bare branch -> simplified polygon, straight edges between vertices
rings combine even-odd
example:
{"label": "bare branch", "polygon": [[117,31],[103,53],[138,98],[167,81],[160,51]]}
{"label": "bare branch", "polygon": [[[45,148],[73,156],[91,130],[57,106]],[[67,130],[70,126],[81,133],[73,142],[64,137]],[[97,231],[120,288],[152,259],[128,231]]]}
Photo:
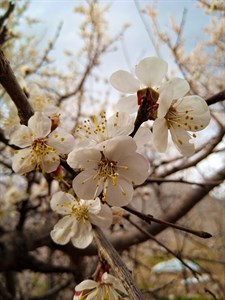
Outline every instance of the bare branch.
{"label": "bare branch", "polygon": [[95,227],[94,232],[95,241],[97,245],[100,255],[102,255],[112,268],[117,276],[119,277],[128,293],[132,300],[140,300],[144,299],[142,295],[135,285],[130,272],[127,268],[126,266],[119,255],[108,240],[106,238],[101,229],[97,227]]}
{"label": "bare branch", "polygon": [[3,51],[0,48],[0,82],[1,84],[5,89],[13,101],[17,108],[19,117],[20,117],[21,123],[26,125],[29,119],[33,114],[33,110],[25,94],[21,88],[12,70],[9,62],[4,55]]}

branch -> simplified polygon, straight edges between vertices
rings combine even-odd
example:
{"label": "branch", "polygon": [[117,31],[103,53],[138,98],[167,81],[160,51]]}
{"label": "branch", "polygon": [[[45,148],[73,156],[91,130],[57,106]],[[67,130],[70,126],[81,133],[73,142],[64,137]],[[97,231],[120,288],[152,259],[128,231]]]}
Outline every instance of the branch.
{"label": "branch", "polygon": [[33,110],[25,94],[21,88],[12,70],[9,62],[4,55],[3,51],[0,48],[0,83],[5,89],[11,98],[17,108],[19,117],[20,117],[21,123],[26,125],[28,121],[28,120],[33,114]]}
{"label": "branch", "polygon": [[0,18],[0,30],[2,26],[3,25],[5,20],[8,18],[9,18],[10,15],[13,11],[15,7],[15,6],[16,5],[11,2],[9,2],[9,6],[7,10],[4,15],[3,14]]}
{"label": "branch", "polygon": [[218,102],[224,101],[225,99],[225,90],[223,90],[218,93],[206,99],[206,101],[208,105],[212,105]]}
{"label": "branch", "polygon": [[175,224],[169,222],[154,218],[152,215],[146,215],[133,209],[129,207],[125,207],[125,205],[123,208],[133,214],[137,216],[141,219],[145,221],[146,223],[151,224],[151,222],[154,222],[162,225],[166,227],[170,227],[186,232],[190,233],[204,239],[207,239],[213,236],[211,234],[207,232],[194,230],[186,227]]}
{"label": "branch", "polygon": [[95,227],[94,232],[94,236],[96,244],[101,255],[102,255],[112,268],[116,274],[122,282],[131,299],[136,300],[140,300],[144,299],[142,295],[138,289],[136,287],[134,283],[130,272],[127,268],[126,266],[117,252],[106,238],[101,229],[97,227]]}

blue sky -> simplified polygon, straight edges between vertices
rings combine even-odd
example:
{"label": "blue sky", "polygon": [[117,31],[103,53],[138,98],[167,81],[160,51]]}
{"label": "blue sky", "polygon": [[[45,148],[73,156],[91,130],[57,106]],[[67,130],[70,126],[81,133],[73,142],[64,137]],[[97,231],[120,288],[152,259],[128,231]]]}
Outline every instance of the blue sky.
{"label": "blue sky", "polygon": [[[107,16],[109,24],[109,34],[117,34],[123,24],[127,23],[131,24],[124,37],[124,42],[119,41],[117,44],[117,51],[106,55],[102,60],[102,64],[99,70],[102,75],[104,73],[107,78],[115,71],[119,69],[128,69],[136,64],[142,58],[147,56],[156,55],[145,28],[133,0],[117,0],[111,1],[105,0],[101,0],[100,3],[111,3],[111,7]],[[78,28],[81,20],[80,16],[74,13],[74,8],[77,4],[84,3],[84,1],[66,0],[32,0],[27,14],[40,20],[40,23],[35,25],[32,29],[25,28],[28,32],[30,30],[42,39],[40,47],[44,46],[47,41],[53,37],[60,21],[63,21],[63,26],[60,37],[57,42],[56,49],[52,54],[59,66],[63,63],[63,50],[68,49],[76,53],[79,49],[81,42],[78,33]],[[204,34],[203,29],[211,17],[210,15],[205,15],[202,9],[197,8],[197,1],[193,0],[160,0],[156,1],[148,0],[138,0],[138,6],[143,7],[149,4],[153,4],[157,8],[159,25],[162,30],[166,30],[169,23],[169,17],[172,16],[179,22],[180,22],[184,8],[188,9],[187,10],[186,24],[184,29],[185,43],[187,51],[191,51],[196,42],[203,38]],[[129,67],[124,57],[123,47],[125,47],[130,63]],[[168,61],[170,59],[167,52],[163,50],[162,57]],[[146,15],[145,17],[146,22],[148,22]]]}

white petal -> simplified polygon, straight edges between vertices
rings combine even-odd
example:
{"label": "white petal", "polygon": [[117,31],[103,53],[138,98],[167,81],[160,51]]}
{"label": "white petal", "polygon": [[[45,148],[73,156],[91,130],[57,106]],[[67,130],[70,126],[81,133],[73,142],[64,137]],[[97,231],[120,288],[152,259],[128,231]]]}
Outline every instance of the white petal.
{"label": "white petal", "polygon": [[161,152],[165,152],[167,148],[168,140],[168,128],[167,121],[163,118],[161,119],[157,119],[154,121],[153,128],[153,139],[152,137],[153,144],[157,151]]}
{"label": "white petal", "polygon": [[47,144],[55,148],[58,154],[67,154],[73,150],[75,142],[74,138],[71,134],[67,133],[63,130],[60,128],[58,128],[55,130],[49,135]]}
{"label": "white petal", "polygon": [[129,95],[131,96],[121,97],[116,106],[117,111],[126,112],[130,114],[137,113],[139,106],[138,107],[138,102],[137,95]]}
{"label": "white petal", "polygon": [[41,138],[45,137],[50,133],[51,129],[52,122],[51,121],[44,113],[39,112],[35,112],[35,114],[30,118],[28,122],[28,126],[34,134],[36,138]]}
{"label": "white petal", "polygon": [[136,143],[135,142],[132,137],[126,136],[118,136],[120,137],[116,137],[105,142],[105,150],[103,151],[106,157],[111,160],[114,161],[119,162],[117,161],[121,160],[129,154],[133,154],[136,151],[137,147]]}
{"label": "white petal", "polygon": [[96,288],[98,285],[96,281],[90,280],[85,280],[83,281],[75,287],[75,291],[81,292],[82,291]]}
{"label": "white petal", "polygon": [[88,205],[88,214],[90,215],[94,214],[98,214],[101,210],[101,202],[99,198],[94,199],[96,200],[82,200],[81,198],[80,203],[86,206]]}
{"label": "white petal", "polygon": [[40,166],[43,172],[50,173],[56,170],[60,163],[60,161],[59,157],[56,153],[52,152],[49,152],[49,153],[41,157],[40,158]]}
{"label": "white petal", "polygon": [[122,159],[118,164],[118,168],[117,170],[119,174],[119,176],[122,175],[126,180],[134,183],[135,184],[140,184],[144,182],[147,178],[149,174],[149,163],[147,159],[145,157],[138,153],[134,153],[133,155],[129,155]]}
{"label": "white petal", "polygon": [[181,154],[187,156],[193,155],[195,151],[194,144],[190,143],[191,138],[187,132],[181,127],[176,126],[178,125],[173,124],[170,128],[170,134],[171,132],[172,139],[175,145]]}
{"label": "white petal", "polygon": [[168,85],[173,88],[173,100],[178,99],[186,95],[187,93],[190,89],[189,83],[185,80],[184,79],[175,77],[175,78],[172,79],[162,84],[159,89],[159,93]]}
{"label": "white petal", "polygon": [[102,292],[102,287],[97,288],[99,287],[97,287],[95,291],[94,289],[94,291],[89,293],[86,297],[85,300],[97,300],[104,299],[103,297],[105,296],[101,294],[103,293],[100,294],[101,290]]}
{"label": "white petal", "polygon": [[133,118],[131,118],[129,114],[125,112],[118,112],[116,113],[108,119],[107,125],[108,133],[108,137],[111,138],[116,136],[125,135],[129,135],[133,130],[134,126],[134,122]]}
{"label": "white petal", "polygon": [[77,231],[75,235],[71,240],[72,243],[75,247],[80,248],[82,249],[87,247],[92,241],[93,240],[92,227],[89,221],[84,221],[86,222],[80,221],[78,224]]}
{"label": "white petal", "polygon": [[31,150],[30,148],[26,148],[26,149],[19,150],[14,156],[12,159],[12,167],[14,171],[15,172],[21,174],[27,173],[35,169],[36,165],[36,161],[34,160],[32,160],[30,152]]}
{"label": "white petal", "polygon": [[111,84],[113,87],[121,92],[126,93],[135,93],[139,90],[140,86],[140,84],[138,80],[130,73],[126,71],[120,70],[112,74],[109,80]]}
{"label": "white petal", "polygon": [[133,138],[136,143],[138,148],[137,147],[137,152],[143,151],[142,150],[144,146],[145,145],[150,142],[152,138],[152,134],[149,128],[144,126],[143,126],[139,128],[137,132]]}
{"label": "white petal", "polygon": [[182,107],[182,110],[185,110],[190,108],[191,107],[193,112],[196,116],[199,115],[203,114],[209,111],[209,108],[205,100],[200,97],[196,95],[192,95],[194,96],[188,96],[184,97],[178,101],[177,102],[174,106],[175,107]]}
{"label": "white petal", "polygon": [[96,215],[91,214],[89,215],[89,219],[91,223],[98,226],[102,228],[108,228],[112,223],[112,211],[110,207],[106,204],[103,204],[101,208],[101,211]]}
{"label": "white petal", "polygon": [[10,144],[13,144],[19,147],[23,148],[31,145],[32,143],[32,133],[30,129],[28,127],[24,125],[20,125],[10,136]]}
{"label": "white petal", "polygon": [[125,179],[121,178],[117,178],[116,183],[116,185],[114,185],[113,186],[111,178],[108,182],[108,187],[106,190],[106,202],[111,205],[114,206],[122,206],[126,205],[132,200],[133,194],[133,188],[132,184]]}
{"label": "white petal", "polygon": [[[181,120],[182,126],[183,124],[187,131],[198,131],[203,129],[209,124],[210,120],[210,112],[207,104],[205,100],[198,96],[193,95],[195,96],[187,96],[177,101],[174,105],[174,106],[178,112],[181,117],[183,113],[183,117]],[[189,113],[185,114],[184,114],[187,110],[188,112]],[[187,116],[188,114],[188,119],[187,120]]]}
{"label": "white petal", "polygon": [[50,204],[52,210],[60,214],[70,214],[72,210],[73,205],[77,204],[77,202],[74,197],[70,194],[61,191],[54,194],[51,199]]}
{"label": "white petal", "polygon": [[[73,184],[73,188],[78,197],[82,199],[89,200],[90,200],[99,195],[102,190],[103,187],[102,182],[98,182],[97,177],[95,180],[93,179],[97,173],[93,170],[86,170],[88,171],[83,171],[75,177],[72,184]],[[99,184],[99,186],[96,185]]]}
{"label": "white petal", "polygon": [[160,83],[167,73],[168,65],[165,61],[157,57],[149,57],[140,61],[138,65],[136,65],[135,69],[135,73],[139,80],[143,83],[148,87],[153,87],[158,84]]}
{"label": "white petal", "polygon": [[77,150],[73,150],[68,156],[67,163],[73,168],[80,168],[91,169],[95,168],[98,164],[101,158],[101,154],[99,150],[93,149],[79,149]]}
{"label": "white petal", "polygon": [[112,284],[113,287],[118,290],[125,294],[127,294],[127,292],[123,286],[120,280],[117,278],[113,276],[112,275],[105,272],[102,276],[102,282],[106,283],[107,284]]}
{"label": "white petal", "polygon": [[64,245],[69,242],[69,240],[73,237],[75,233],[77,228],[77,224],[76,219],[72,216],[65,216],[57,222],[50,234],[54,242],[58,244]]}
{"label": "white petal", "polygon": [[173,78],[173,79],[166,82],[160,87],[159,92],[159,97],[158,102],[159,106],[158,111],[158,117],[160,118],[164,117],[171,105],[173,101],[182,97],[189,91],[190,87],[187,81],[183,79],[179,78]]}

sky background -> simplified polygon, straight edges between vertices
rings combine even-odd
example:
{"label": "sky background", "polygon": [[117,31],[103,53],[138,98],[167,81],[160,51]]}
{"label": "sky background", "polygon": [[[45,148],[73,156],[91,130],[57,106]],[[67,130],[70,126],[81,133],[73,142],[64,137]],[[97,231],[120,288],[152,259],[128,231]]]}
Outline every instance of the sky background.
{"label": "sky background", "polygon": [[[104,73],[107,79],[115,70],[124,69],[131,70],[140,59],[149,56],[157,55],[156,54],[136,7],[134,0],[117,0],[111,1],[105,0],[101,0],[100,3],[105,4],[111,3],[111,7],[107,15],[107,19],[109,23],[109,34],[113,36],[119,32],[124,23],[129,23],[130,26],[123,37],[123,43],[120,39],[116,45],[118,50],[105,55],[102,59],[102,64],[98,70],[101,75]],[[23,28],[27,32],[31,32],[40,38],[39,47],[44,47],[50,39],[54,37],[57,27],[62,20],[63,26],[54,51],[51,56],[55,58],[57,66],[63,66],[64,61],[63,52],[66,48],[75,53],[77,53],[81,45],[81,41],[79,35],[79,26],[82,19],[80,15],[74,13],[74,7],[79,4],[84,3],[86,1],[64,0],[32,0],[26,14],[41,21],[32,28]],[[198,3],[194,0],[160,0],[156,1],[148,0],[140,0],[136,2],[140,8],[153,4],[156,8],[158,13],[158,21],[160,29],[167,30],[169,22],[169,17],[172,16],[180,23],[184,8],[187,9],[186,23],[184,29],[184,33],[186,50],[189,51],[194,47],[197,41],[201,40],[204,36],[204,32],[203,28],[207,25],[211,16],[203,13],[203,10],[197,7]],[[173,65],[167,51],[162,49],[161,54],[163,58]],[[145,17],[146,22],[150,25],[147,15]],[[127,54],[127,60],[125,59],[124,48]]]}

